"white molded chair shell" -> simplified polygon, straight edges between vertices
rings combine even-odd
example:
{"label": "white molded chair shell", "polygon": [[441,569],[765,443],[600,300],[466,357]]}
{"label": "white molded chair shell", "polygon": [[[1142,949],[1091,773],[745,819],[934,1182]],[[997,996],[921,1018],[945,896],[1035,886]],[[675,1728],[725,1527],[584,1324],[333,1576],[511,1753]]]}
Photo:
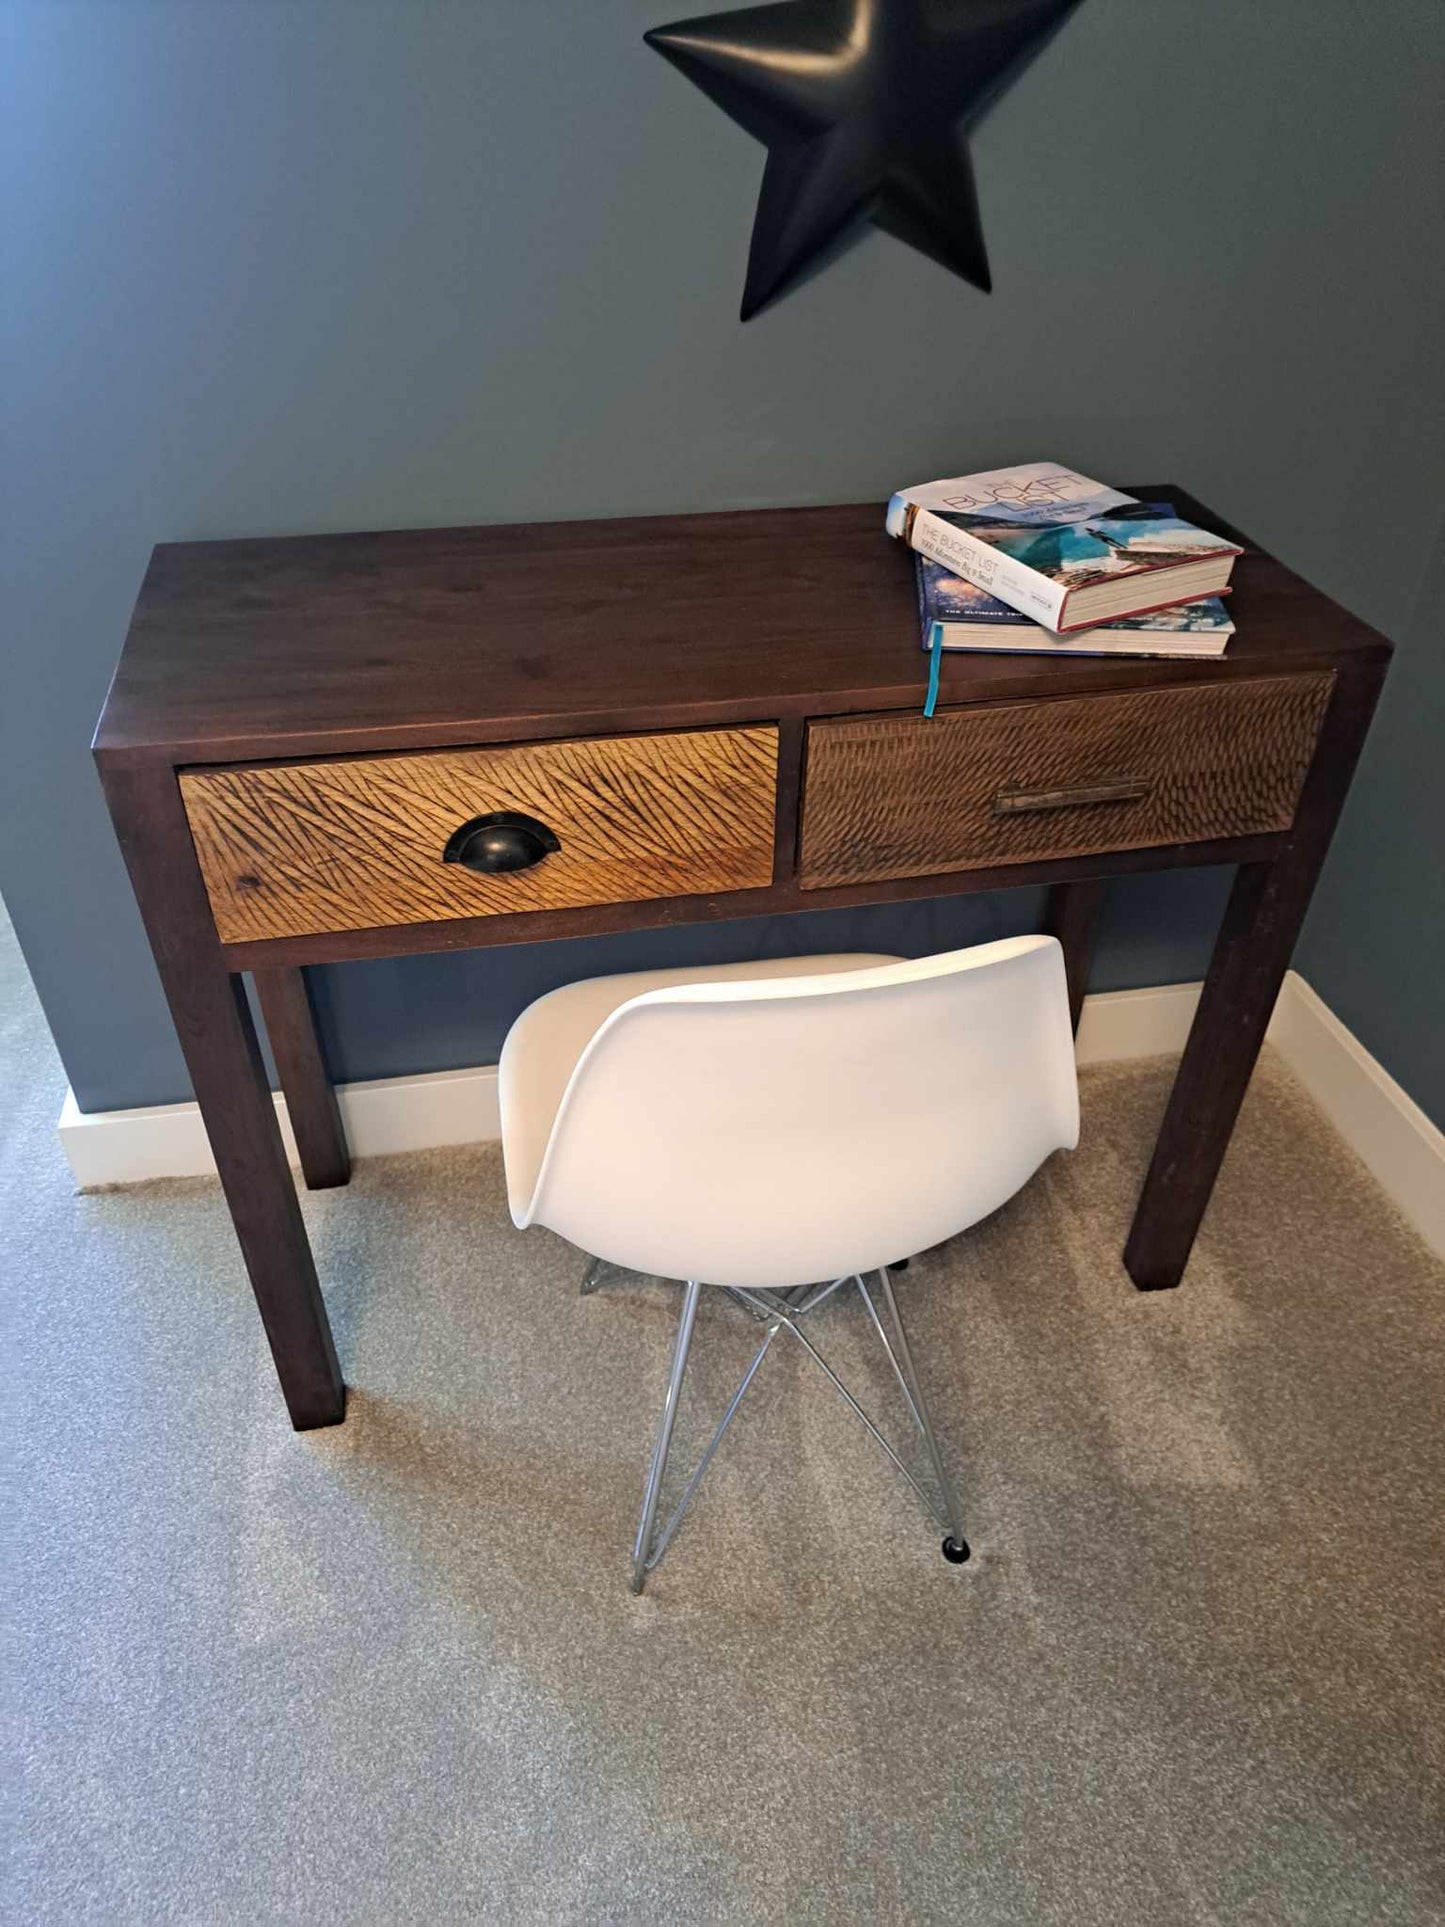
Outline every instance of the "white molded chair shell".
{"label": "white molded chair shell", "polygon": [[500,1097],[512,1217],[519,1226],[542,1223],[594,1255],[635,1272],[745,1287],[785,1287],[872,1270],[955,1235],[1005,1203],[1054,1150],[1076,1145],[1079,1107],[1062,950],[1054,938],[1031,935],[913,961],[834,956],[589,980],[542,997],[515,1022],[501,1056]]}

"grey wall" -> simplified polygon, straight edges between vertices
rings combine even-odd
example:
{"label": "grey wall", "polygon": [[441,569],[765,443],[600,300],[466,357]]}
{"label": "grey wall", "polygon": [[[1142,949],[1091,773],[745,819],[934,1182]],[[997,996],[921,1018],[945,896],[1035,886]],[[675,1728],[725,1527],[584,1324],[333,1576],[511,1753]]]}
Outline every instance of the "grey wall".
{"label": "grey wall", "polygon": [[[5,13],[6,310],[4,888],[80,1102],[90,1109],[176,1098],[187,1088],[85,749],[151,544],[168,539],[878,497],[916,477],[1049,454],[1111,479],[1178,478],[1407,647],[1305,953],[1318,986],[1424,1103],[1445,1103],[1425,945],[1434,941],[1422,887],[1434,752],[1422,721],[1442,671],[1438,636],[1414,618],[1442,496],[1440,80],[1445,14],[1433,0],[1088,0],[973,142],[998,292],[987,299],[878,234],[747,329],[734,320],[761,153],[639,41],[667,8],[640,0],[397,0],[44,1]],[[332,1048],[347,1077],[488,1059],[525,998],[559,977],[647,960],[855,942],[918,950],[1028,923],[1037,900],[1023,896],[328,971],[321,992]],[[1157,879],[1115,888],[1095,983],[1103,987],[1197,975],[1226,878]],[[683,652],[657,673],[686,677]]]}
{"label": "grey wall", "polygon": [[1442,530],[1386,686],[1346,814],[1341,823],[1297,950],[1296,965],[1338,1015],[1441,1124],[1445,1126],[1445,534]]}

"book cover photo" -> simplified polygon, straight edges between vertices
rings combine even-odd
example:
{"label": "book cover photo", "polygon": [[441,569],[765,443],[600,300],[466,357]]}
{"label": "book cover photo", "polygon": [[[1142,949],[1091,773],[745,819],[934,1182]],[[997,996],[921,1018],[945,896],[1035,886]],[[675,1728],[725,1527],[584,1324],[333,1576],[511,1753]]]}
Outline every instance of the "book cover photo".
{"label": "book cover photo", "polygon": [[1166,505],[1135,503],[1120,506],[1082,521],[1050,526],[1024,526],[970,514],[946,513],[943,518],[1010,558],[1071,590],[1113,578],[1233,553],[1233,546],[1185,521]]}

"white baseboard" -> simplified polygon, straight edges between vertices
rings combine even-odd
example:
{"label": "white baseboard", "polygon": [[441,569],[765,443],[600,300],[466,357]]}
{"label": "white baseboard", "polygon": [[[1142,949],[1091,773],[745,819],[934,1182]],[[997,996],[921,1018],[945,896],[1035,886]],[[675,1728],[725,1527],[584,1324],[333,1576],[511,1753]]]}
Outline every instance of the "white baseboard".
{"label": "white baseboard", "polygon": [[1322,1111],[1429,1246],[1445,1258],[1445,1136],[1301,977],[1292,971],[1287,974],[1267,1037]]}
{"label": "white baseboard", "polygon": [[[1432,1247],[1445,1256],[1445,1137],[1297,974],[1289,972],[1272,1018],[1268,1039],[1393,1201]],[[338,1096],[349,1143],[357,1158],[491,1140],[500,1135],[496,1067],[480,1067],[339,1086]],[[68,1092],[59,1123],[60,1142],[81,1188],[211,1174],[215,1167],[195,1103],[84,1114]],[[1080,1066],[1181,1051],[1198,1001],[1199,983],[1095,994],[1086,998],[1077,1040]],[[274,1099],[289,1158],[297,1160],[283,1097]]]}
{"label": "white baseboard", "polygon": [[1086,995],[1077,1034],[1076,1055],[1080,1067],[1111,1061],[1179,1053],[1184,1047],[1202,986],[1197,982]]}
{"label": "white baseboard", "polygon": [[[356,1158],[497,1139],[500,1134],[496,1066],[480,1067],[339,1085],[338,1099],[349,1147]],[[87,1114],[80,1111],[68,1090],[58,1126],[62,1147],[80,1188],[135,1183],[157,1178],[214,1175],[216,1164],[195,1102]],[[277,1093],[274,1100],[288,1157],[294,1168],[298,1161],[284,1097]]]}

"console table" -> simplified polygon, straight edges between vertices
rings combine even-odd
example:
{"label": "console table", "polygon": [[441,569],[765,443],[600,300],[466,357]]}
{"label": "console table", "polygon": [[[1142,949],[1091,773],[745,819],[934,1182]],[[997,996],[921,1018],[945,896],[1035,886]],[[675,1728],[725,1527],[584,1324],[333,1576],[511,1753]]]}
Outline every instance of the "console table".
{"label": "console table", "polygon": [[[349,1159],[303,976],[310,964],[1039,884],[1050,885],[1048,924],[1064,944],[1076,1021],[1104,877],[1125,872],[1221,863],[1240,866],[1123,1257],[1140,1289],[1179,1283],[1367,728],[1391,651],[1386,641],[1257,549],[1236,563],[1235,638],[1219,663],[953,653],[945,659],[938,715],[920,716],[925,681],[908,552],[883,535],[881,504],[764,512],[168,545],[155,549],[93,744],[104,789],[204,1119],[292,1421],[299,1429],[342,1421],[346,1391],[242,985],[253,974],[309,1186],[345,1183]],[[1177,488],[1134,489],[1233,535]]]}

